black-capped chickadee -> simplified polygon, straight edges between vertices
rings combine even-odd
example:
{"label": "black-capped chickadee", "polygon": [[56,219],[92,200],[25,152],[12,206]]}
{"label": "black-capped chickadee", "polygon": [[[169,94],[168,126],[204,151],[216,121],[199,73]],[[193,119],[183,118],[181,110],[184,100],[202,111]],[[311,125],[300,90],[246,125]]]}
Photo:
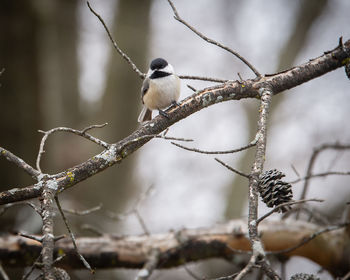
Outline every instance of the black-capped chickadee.
{"label": "black-capped chickadee", "polygon": [[180,81],[179,77],[175,75],[173,67],[165,60],[161,58],[155,58],[151,63],[145,79],[142,86],[141,91],[141,97],[143,105],[143,108],[138,118],[138,122],[142,123],[148,121],[152,119],[152,110],[159,110],[159,114],[168,117],[166,113],[161,109],[164,109],[171,105],[176,105],[180,95]]}

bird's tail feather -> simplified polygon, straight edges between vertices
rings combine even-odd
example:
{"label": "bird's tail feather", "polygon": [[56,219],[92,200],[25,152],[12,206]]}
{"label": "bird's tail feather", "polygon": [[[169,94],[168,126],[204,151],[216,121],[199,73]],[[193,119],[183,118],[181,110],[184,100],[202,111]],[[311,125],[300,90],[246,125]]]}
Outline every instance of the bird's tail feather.
{"label": "bird's tail feather", "polygon": [[145,106],[143,106],[142,110],[138,118],[138,122],[141,123],[148,121],[150,121],[152,118],[152,111],[150,110]]}

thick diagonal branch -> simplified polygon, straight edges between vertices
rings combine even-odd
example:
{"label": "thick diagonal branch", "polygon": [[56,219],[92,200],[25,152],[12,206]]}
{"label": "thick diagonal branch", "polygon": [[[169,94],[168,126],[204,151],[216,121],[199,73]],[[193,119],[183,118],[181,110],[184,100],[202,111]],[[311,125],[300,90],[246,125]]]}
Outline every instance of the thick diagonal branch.
{"label": "thick diagonal branch", "polygon": [[[139,128],[126,138],[112,145],[101,153],[78,165],[67,170],[54,179],[58,185],[60,190],[65,189],[80,182],[97,173],[121,161],[146,143],[152,139],[144,136],[158,134],[175,123],[202,109],[220,102],[232,100],[239,100],[245,98],[261,98],[257,90],[261,88],[270,88],[275,95],[285,90],[292,88],[329,72],[343,66],[346,60],[350,56],[344,49],[350,48],[350,39],[344,44],[345,48],[340,46],[329,52],[304,64],[274,75],[265,76],[257,79],[252,79],[241,82],[239,81],[232,81],[215,86],[206,88],[195,93],[182,101],[180,106],[168,110],[169,119],[159,116]],[[14,189],[0,193],[0,205],[3,204],[31,198],[39,196],[41,192],[41,184],[28,187],[24,190],[18,189]]]}

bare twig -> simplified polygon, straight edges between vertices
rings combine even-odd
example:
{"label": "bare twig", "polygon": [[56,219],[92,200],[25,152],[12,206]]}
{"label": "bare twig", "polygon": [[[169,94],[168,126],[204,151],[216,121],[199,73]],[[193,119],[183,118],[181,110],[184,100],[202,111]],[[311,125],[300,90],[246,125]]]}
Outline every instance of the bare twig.
{"label": "bare twig", "polygon": [[203,280],[204,278],[199,276],[196,274],[190,269],[188,267],[185,263],[183,266],[183,267],[185,270],[193,279],[198,280]]}
{"label": "bare twig", "polygon": [[[18,233],[18,235],[19,235],[26,238],[34,240],[41,243],[43,242],[43,237],[40,236],[40,237],[32,235],[30,235],[23,233]],[[61,239],[66,238],[66,235],[60,235],[55,237],[54,238],[54,242],[55,242]]]}
{"label": "bare twig", "polygon": [[251,270],[252,266],[255,265],[258,260],[267,267],[269,267],[265,259],[265,252],[258,233],[258,193],[259,177],[263,169],[265,158],[267,138],[267,120],[269,113],[270,106],[273,93],[271,88],[263,87],[259,89],[261,97],[257,127],[256,140],[257,138],[256,150],[254,162],[249,177],[248,221],[248,231],[252,249],[252,256],[247,266],[239,274],[235,279],[240,279]]}
{"label": "bare twig", "polygon": [[194,92],[198,91],[195,89],[197,88],[195,88],[192,86],[188,84],[187,83],[187,87]]}
{"label": "bare twig", "polygon": [[166,136],[162,134],[154,134],[150,135],[144,135],[129,142],[128,145],[130,145],[134,143],[135,142],[139,141],[143,139],[156,138],[158,138],[166,140],[180,141],[187,142],[192,142],[193,140],[194,139],[180,138],[176,137],[172,137]]}
{"label": "bare twig", "polygon": [[235,51],[228,47],[223,45],[218,42],[214,40],[209,38],[201,33],[188,23],[180,17],[175,6],[171,0],[168,0],[169,3],[173,11],[175,19],[183,24],[200,37],[204,40],[209,43],[217,46],[227,51],[235,56],[239,59],[251,69],[257,77],[260,77],[261,75],[248,61]]}
{"label": "bare twig", "polygon": [[[0,275],[3,280],[8,280],[10,279],[6,273],[2,266],[1,261],[0,260]],[[0,74],[1,76],[1,72]]]}
{"label": "bare twig", "polygon": [[145,280],[149,278],[153,272],[155,268],[156,268],[159,261],[159,259],[160,253],[158,249],[153,249],[149,254],[148,260],[145,264],[143,268],[139,271],[135,279],[136,280]]}
{"label": "bare twig", "polygon": [[280,280],[281,278],[272,268],[270,264],[266,261],[262,261],[260,265],[260,267],[265,274],[269,278],[273,280]]}
{"label": "bare twig", "polygon": [[338,151],[337,151],[334,156],[332,160],[330,162],[329,160],[328,168],[327,166],[326,170],[331,170],[339,159],[343,156],[341,155],[344,155],[344,153],[342,153]]}
{"label": "bare twig", "polygon": [[0,208],[0,216],[5,213],[8,209],[17,206],[26,205],[31,207],[37,214],[41,216],[41,210],[34,204],[30,202],[21,202],[17,203],[10,203]]}
{"label": "bare twig", "polygon": [[178,76],[181,80],[182,79],[197,80],[213,82],[222,83],[228,82],[230,80],[222,79],[215,78],[209,77],[194,76],[190,75],[180,75]]}
{"label": "bare twig", "polygon": [[325,200],[319,199],[306,199],[304,200],[292,201],[284,203],[281,204],[277,206],[273,209],[262,216],[257,220],[257,224],[261,223],[260,222],[268,217],[274,213],[279,211],[279,209],[283,208],[283,207],[292,205],[297,204],[309,202],[313,201],[316,202],[322,202]]}
{"label": "bare twig", "polygon": [[177,143],[172,142],[170,143],[178,147],[186,150],[204,154],[227,154],[239,152],[250,148],[256,145],[257,140],[253,140],[252,142],[247,145],[236,149],[221,151],[206,151],[195,148],[190,148]]}
{"label": "bare twig", "polygon": [[350,278],[350,270],[345,276],[340,279],[342,280],[349,280]]}
{"label": "bare twig", "polygon": [[287,260],[280,260],[280,270],[281,278],[282,280],[286,280],[287,279],[286,276],[286,264]]}
{"label": "bare twig", "polygon": [[253,253],[253,254],[250,259],[246,266],[232,279],[238,280],[242,279],[251,271],[253,267],[256,263],[258,258],[257,259],[257,255]]}
{"label": "bare twig", "polygon": [[170,129],[168,128],[170,127],[167,128],[163,131],[161,135],[164,137],[166,136]]}
{"label": "bare twig", "polygon": [[69,226],[68,222],[65,216],[59,201],[58,196],[55,196],[55,200],[59,211],[65,224],[68,231],[70,235],[76,253],[81,261],[84,265],[92,274],[95,272],[91,267],[84,257],[80,254],[76,244],[75,237],[72,231]]}
{"label": "bare twig", "polygon": [[30,235],[23,233],[19,233],[17,234],[23,237],[37,241],[41,243],[42,243],[43,239],[42,237],[38,237],[36,236]]}
{"label": "bare twig", "polygon": [[147,227],[146,224],[140,214],[139,210],[138,210],[140,205],[150,194],[153,191],[154,187],[153,185],[150,185],[146,191],[141,195],[138,198],[132,209],[122,214],[116,214],[110,211],[105,212],[109,217],[113,219],[122,220],[129,216],[133,214],[135,214],[135,215],[143,230],[145,235],[150,235],[150,232]]}
{"label": "bare twig", "polygon": [[109,124],[107,123],[103,123],[105,124],[99,124],[101,125],[95,124],[97,125],[91,125],[83,129],[83,130],[80,132],[84,134],[88,131],[95,128],[102,128],[106,126],[107,125]]}
{"label": "bare twig", "polygon": [[292,163],[291,166],[291,167],[294,172],[299,179],[300,177],[300,175],[296,168]]}
{"label": "bare twig", "polygon": [[340,172],[342,171],[328,171],[330,172],[325,172],[321,173],[311,174],[311,175],[296,179],[296,180],[290,182],[288,183],[293,184],[313,178],[321,177],[325,177],[331,175],[350,175],[350,171]]}
{"label": "bare twig", "polygon": [[151,194],[154,190],[154,185],[152,185],[154,184],[150,185],[142,195],[140,195],[135,204],[133,208],[134,209],[138,209],[141,203],[147,199]]}
{"label": "bare twig", "polygon": [[42,239],[42,258],[43,266],[42,270],[45,279],[54,279],[53,276],[52,264],[53,264],[54,245],[53,212],[53,199],[55,190],[49,187],[46,183],[43,188],[42,195],[42,218],[43,222],[42,231],[43,236]]}
{"label": "bare twig", "polygon": [[230,166],[225,163],[217,158],[214,159],[228,169],[239,175],[249,179],[250,175],[249,175],[237,170]]}
{"label": "bare twig", "polygon": [[56,242],[67,237],[65,234],[61,234],[63,235],[59,235],[54,237],[54,241]]}
{"label": "bare twig", "polygon": [[39,255],[33,263],[29,270],[23,275],[22,280],[24,280],[28,279],[28,278],[37,266],[37,264],[41,258],[42,257],[42,253],[39,254]]}
{"label": "bare twig", "polygon": [[125,59],[127,63],[131,65],[132,69],[136,72],[141,79],[144,79],[146,76],[146,74],[145,74],[138,69],[138,68],[132,61],[119,47],[113,38],[106,24],[102,18],[91,6],[88,0],[87,3],[87,4],[90,10],[99,20],[102,24],[108,36],[114,47],[121,56]]}
{"label": "bare twig", "polygon": [[302,205],[297,208],[296,207],[283,214],[282,220],[287,218],[293,213],[295,213],[299,211],[303,211],[307,214],[308,214],[310,218],[309,220],[312,219],[318,224],[321,225],[328,225],[330,224],[330,220],[322,213],[321,213],[316,209],[311,208],[306,205]]}
{"label": "bare twig", "polygon": [[76,215],[81,216],[87,215],[100,210],[102,208],[102,204],[100,204],[96,206],[89,209],[84,210],[80,210],[79,212],[79,210],[63,209],[63,211],[67,213]]}
{"label": "bare twig", "polygon": [[309,180],[308,179],[312,174],[312,170],[316,159],[320,152],[327,149],[333,149],[337,150],[350,149],[350,145],[346,144],[342,144],[335,142],[337,143],[329,144],[324,144],[314,149],[313,153],[309,161],[305,182],[303,187],[303,191],[301,195],[300,199],[305,199],[306,193],[308,189],[309,184]]}
{"label": "bare twig", "polygon": [[134,211],[135,215],[143,230],[146,235],[150,235],[150,232],[147,227],[146,224],[140,214],[137,208]]}
{"label": "bare twig", "polygon": [[225,276],[213,279],[214,280],[231,280],[235,279],[235,278],[238,274],[239,273],[234,273],[234,274],[227,276]]}
{"label": "bare twig", "polygon": [[4,156],[7,160],[17,165],[18,167],[22,169],[33,178],[36,180],[41,173],[41,172],[35,169],[28,164],[23,160],[9,151],[1,147],[0,148],[0,156]]}
{"label": "bare twig", "polygon": [[88,224],[83,224],[81,227],[81,229],[87,230],[97,235],[98,236],[103,236],[104,234],[101,230],[96,227],[93,226]]}
{"label": "bare twig", "polygon": [[80,131],[75,129],[64,127],[58,127],[45,132],[40,130],[38,131],[45,134],[44,135],[41,141],[39,150],[36,162],[36,166],[39,171],[41,172],[40,163],[41,157],[45,151],[44,148],[45,143],[50,134],[57,132],[69,132],[85,138],[101,146],[106,149],[111,145],[99,139],[94,137],[91,135],[86,133],[86,131],[90,130],[93,128],[99,128],[103,127],[107,125],[107,123],[100,125],[92,125],[88,127],[87,127]]}
{"label": "bare twig", "polygon": [[341,228],[346,227],[350,225],[350,222],[345,222],[347,223],[343,223],[336,225],[329,226],[323,229],[317,231],[312,234],[308,237],[303,239],[300,243],[292,247],[282,250],[278,251],[268,252],[268,254],[285,254],[290,252],[293,251],[309,242],[318,236],[324,233],[340,229]]}
{"label": "bare twig", "polygon": [[[327,149],[332,149],[339,150],[350,149],[350,145],[348,144],[341,144],[337,142],[336,143],[324,144],[316,148],[315,148],[309,161],[307,171],[303,188],[303,190],[300,196],[300,200],[302,200],[306,198],[306,194],[308,190],[310,180],[309,179],[312,175],[312,171],[316,160],[319,154],[323,151]],[[296,219],[300,218],[299,217],[299,212],[297,212]]]}

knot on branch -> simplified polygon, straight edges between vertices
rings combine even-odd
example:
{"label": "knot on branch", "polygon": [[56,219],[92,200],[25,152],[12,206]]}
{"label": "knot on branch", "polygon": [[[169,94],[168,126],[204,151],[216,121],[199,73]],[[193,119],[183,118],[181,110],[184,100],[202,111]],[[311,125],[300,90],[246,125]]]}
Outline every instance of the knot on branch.
{"label": "knot on branch", "polygon": [[272,89],[268,86],[264,87],[262,87],[259,89],[259,93],[261,97],[261,99],[263,102],[267,102],[271,97],[273,94]]}

